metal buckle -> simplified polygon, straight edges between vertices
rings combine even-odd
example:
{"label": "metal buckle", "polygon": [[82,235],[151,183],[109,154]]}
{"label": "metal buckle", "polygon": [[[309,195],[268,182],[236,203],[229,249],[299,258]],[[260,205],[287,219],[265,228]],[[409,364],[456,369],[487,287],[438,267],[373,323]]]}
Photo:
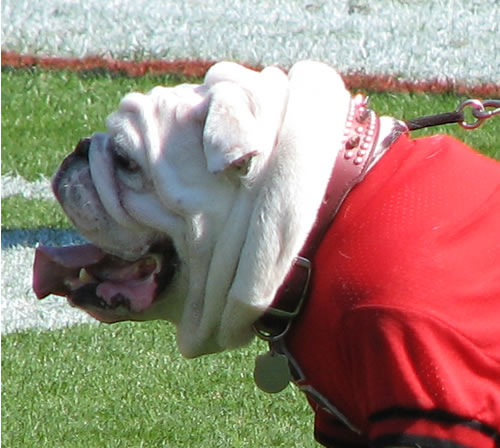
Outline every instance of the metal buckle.
{"label": "metal buckle", "polygon": [[271,307],[266,310],[266,313],[287,321],[284,329],[275,334],[265,332],[264,330],[260,329],[253,325],[253,330],[258,337],[269,342],[274,342],[284,337],[289,330],[293,319],[299,314],[307,294],[312,272],[312,264],[310,260],[301,256],[297,256],[293,265],[306,269],[306,278],[300,297],[294,310],[292,311],[286,311]]}

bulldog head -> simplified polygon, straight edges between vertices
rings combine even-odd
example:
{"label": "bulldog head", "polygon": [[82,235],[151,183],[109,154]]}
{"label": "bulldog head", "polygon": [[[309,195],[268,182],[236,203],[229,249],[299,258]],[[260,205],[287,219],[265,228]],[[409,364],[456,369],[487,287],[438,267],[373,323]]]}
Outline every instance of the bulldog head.
{"label": "bulldog head", "polygon": [[249,341],[252,335],[252,324],[269,306],[314,222],[340,142],[350,97],[335,71],[323,64],[308,62],[297,63],[287,76],[276,67],[256,72],[226,61],[211,67],[202,85],[181,85],[171,88],[157,87],[147,94],[132,93],[124,97],[118,109],[107,119],[107,131],[82,140],[64,161],[53,179],[53,189],[66,214],[91,244],[61,248],[38,247],[34,267],[34,290],[40,299],[52,293],[61,295],[100,321],[168,319],[177,325],[179,348],[184,355],[190,357],[241,345]]}

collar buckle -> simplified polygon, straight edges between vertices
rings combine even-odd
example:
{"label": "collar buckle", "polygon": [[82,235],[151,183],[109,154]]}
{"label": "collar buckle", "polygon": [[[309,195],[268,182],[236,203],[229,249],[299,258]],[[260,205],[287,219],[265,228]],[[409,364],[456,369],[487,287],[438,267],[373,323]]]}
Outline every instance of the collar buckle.
{"label": "collar buckle", "polygon": [[[304,257],[297,256],[291,269],[288,275],[288,280],[284,282],[278,293],[280,300],[275,306],[267,308],[265,315],[253,324],[253,330],[258,337],[269,342],[274,342],[284,337],[289,331],[292,321],[300,312],[305,300],[308,295],[310,282],[312,273],[312,264],[310,260]],[[297,291],[301,291],[298,301],[297,299]],[[281,306],[279,309],[276,305]]]}

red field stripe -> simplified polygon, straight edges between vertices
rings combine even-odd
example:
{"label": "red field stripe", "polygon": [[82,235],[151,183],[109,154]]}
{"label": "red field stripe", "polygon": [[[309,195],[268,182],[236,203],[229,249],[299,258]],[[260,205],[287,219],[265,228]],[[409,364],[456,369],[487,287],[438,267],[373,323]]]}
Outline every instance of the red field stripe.
{"label": "red field stripe", "polygon": [[[104,70],[114,73],[122,73],[128,76],[135,77],[151,74],[159,75],[163,74],[180,75],[186,77],[202,77],[215,61],[191,60],[176,60],[172,61],[162,60],[136,61],[127,61],[100,57],[72,58],[31,56],[2,50],[2,67],[26,68],[31,67],[38,67],[49,70],[66,70],[81,71]],[[421,93],[444,93],[449,92],[483,98],[495,98],[500,96],[500,85],[492,83],[484,83],[473,85],[468,85],[464,83],[457,83],[451,80],[436,80],[414,81],[402,79],[389,75],[371,75],[355,74],[344,74],[343,78],[348,88],[352,90],[366,90],[382,92]],[[245,66],[259,71],[260,67]]]}
{"label": "red field stripe", "polygon": [[129,76],[134,77],[142,76],[148,74],[171,74],[180,75],[188,77],[200,77],[204,75],[208,69],[215,62],[205,61],[181,60],[172,61],[158,60],[145,61],[137,62],[98,57],[74,58],[50,57],[42,57],[20,54],[12,52],[2,51],[2,67],[7,66],[18,68],[39,67],[43,69],[54,70],[89,71],[103,69],[115,73],[123,73]]}

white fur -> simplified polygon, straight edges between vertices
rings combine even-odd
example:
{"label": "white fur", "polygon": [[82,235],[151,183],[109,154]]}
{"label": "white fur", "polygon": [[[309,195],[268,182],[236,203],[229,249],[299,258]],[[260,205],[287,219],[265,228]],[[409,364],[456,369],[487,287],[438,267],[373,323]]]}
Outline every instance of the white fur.
{"label": "white fur", "polygon": [[[94,135],[91,147],[90,170],[102,205],[95,210],[96,218],[107,221],[105,232],[83,224],[83,216],[73,219],[89,239],[115,253],[132,257],[142,255],[148,247],[168,235],[172,239],[181,259],[179,271],[161,299],[143,314],[129,316],[135,319],[167,318],[177,324],[179,348],[185,356],[192,357],[241,345],[252,338],[251,325],[268,307],[314,223],[340,144],[350,98],[338,74],[327,65],[305,60],[295,65],[287,76],[274,66],[259,73],[229,62],[218,63],[209,70],[202,85],[184,85],[173,88],[156,88],[146,95],[135,93],[125,96],[117,112],[108,118],[108,133]],[[113,159],[106,152],[111,138],[139,165],[142,178],[126,181],[124,173],[110,167]],[[77,206],[63,200],[63,205],[70,216],[76,217]],[[96,180],[98,176],[107,175],[105,180]],[[96,200],[89,192],[86,199]]]}

